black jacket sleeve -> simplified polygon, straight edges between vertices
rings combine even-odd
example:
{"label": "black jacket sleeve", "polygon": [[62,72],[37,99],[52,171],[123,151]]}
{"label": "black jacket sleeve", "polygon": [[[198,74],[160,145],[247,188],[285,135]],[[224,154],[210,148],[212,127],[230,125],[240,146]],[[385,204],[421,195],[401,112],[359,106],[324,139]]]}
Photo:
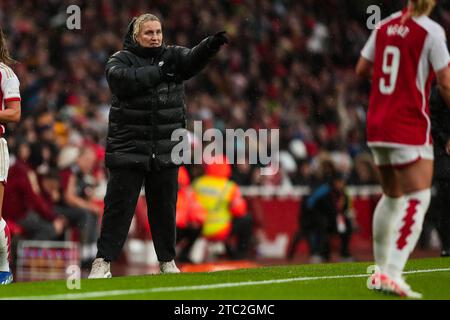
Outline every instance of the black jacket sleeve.
{"label": "black jacket sleeve", "polygon": [[430,99],[431,127],[432,135],[437,148],[441,148],[446,145],[450,138],[450,111],[446,105],[439,92],[437,88],[438,87],[434,87]]}
{"label": "black jacket sleeve", "polygon": [[154,87],[161,82],[160,72],[158,66],[131,67],[125,62],[128,60],[123,52],[118,52],[110,57],[106,66],[106,78],[113,94],[120,96],[132,95],[150,88]]}
{"label": "black jacket sleeve", "polygon": [[212,49],[208,45],[210,40],[210,36],[201,41],[198,45],[191,49],[179,46],[174,47],[176,51],[177,57],[177,62],[179,73],[183,80],[187,80],[197,74],[207,65],[210,60],[219,50]]}

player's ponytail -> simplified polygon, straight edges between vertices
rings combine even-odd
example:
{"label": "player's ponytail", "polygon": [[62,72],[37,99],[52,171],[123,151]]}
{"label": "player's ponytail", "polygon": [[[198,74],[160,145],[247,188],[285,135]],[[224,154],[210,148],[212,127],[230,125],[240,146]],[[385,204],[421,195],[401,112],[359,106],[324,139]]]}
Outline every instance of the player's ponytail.
{"label": "player's ponytail", "polygon": [[436,1],[434,0],[409,0],[409,4],[412,10],[412,16],[416,16],[415,17],[424,15],[428,16],[436,5]]}
{"label": "player's ponytail", "polygon": [[2,29],[0,27],[0,62],[1,62],[8,65],[8,64],[12,64],[16,62],[15,60],[10,57],[9,50],[8,50],[6,38],[4,34]]}

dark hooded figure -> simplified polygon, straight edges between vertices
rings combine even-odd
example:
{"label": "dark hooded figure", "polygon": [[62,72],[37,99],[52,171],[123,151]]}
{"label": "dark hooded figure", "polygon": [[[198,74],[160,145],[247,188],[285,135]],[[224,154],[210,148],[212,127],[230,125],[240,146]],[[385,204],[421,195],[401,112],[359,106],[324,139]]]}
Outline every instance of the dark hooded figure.
{"label": "dark hooded figure", "polygon": [[431,125],[431,131],[434,143],[434,153],[435,157],[434,174],[434,179],[433,184],[436,191],[432,199],[433,210],[431,210],[430,219],[436,227],[441,241],[441,256],[446,257],[450,257],[450,214],[449,210],[450,204],[450,117],[450,111],[446,104],[437,87],[435,86],[432,91],[430,99]]}
{"label": "dark hooded figure", "polygon": [[183,81],[187,80],[200,72],[210,60],[228,40],[222,31],[205,39],[192,49],[179,46],[164,45],[161,23],[157,16],[145,14],[131,20],[124,41],[124,49],[111,56],[106,65],[106,76],[112,95],[112,106],[110,111],[105,164],[109,171],[109,177],[105,199],[105,206],[100,237],[97,244],[98,250],[89,278],[104,278],[111,277],[110,262],[117,259],[125,242],[141,189],[144,185],[148,211],[148,217],[154,244],[162,273],[179,273],[174,261],[175,256],[176,228],[175,220],[178,184],[178,167],[171,157],[172,149],[179,142],[171,140],[172,132],[186,126],[186,110]]}

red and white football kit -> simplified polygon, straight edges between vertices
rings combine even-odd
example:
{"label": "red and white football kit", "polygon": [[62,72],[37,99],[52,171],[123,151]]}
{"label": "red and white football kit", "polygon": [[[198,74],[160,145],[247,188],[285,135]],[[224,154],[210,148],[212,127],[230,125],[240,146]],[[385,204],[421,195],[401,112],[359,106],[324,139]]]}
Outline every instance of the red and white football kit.
{"label": "red and white football kit", "polygon": [[[14,73],[11,68],[0,62],[0,94],[1,110],[5,110],[5,104],[11,101],[20,101],[19,82],[18,78]],[[9,229],[6,221],[1,218],[1,211],[0,214],[0,285],[10,283],[14,280],[9,268],[10,250],[11,239]],[[7,179],[9,166],[9,154],[6,140],[2,137],[5,132],[5,126],[0,123],[0,182],[5,184]]]}
{"label": "red and white football kit", "polygon": [[438,24],[426,16],[414,17],[404,19],[405,11],[395,13],[380,23],[377,29],[373,31],[361,54],[366,59],[373,63],[372,86],[367,121],[367,130],[368,144],[371,148],[377,165],[383,166],[388,165],[395,166],[408,164],[422,158],[433,159],[433,153],[429,112],[429,101],[430,89],[435,73],[448,66],[450,62],[450,57],[446,44],[445,30]]}
{"label": "red and white football kit", "polygon": [[[5,104],[11,101],[21,101],[20,93],[19,89],[20,83],[17,77],[10,67],[0,62],[0,76],[1,88],[0,92],[1,110],[5,110],[6,107]],[[7,144],[6,140],[2,137],[6,129],[4,125],[0,123],[0,182],[6,182],[8,173],[9,165],[9,156]]]}

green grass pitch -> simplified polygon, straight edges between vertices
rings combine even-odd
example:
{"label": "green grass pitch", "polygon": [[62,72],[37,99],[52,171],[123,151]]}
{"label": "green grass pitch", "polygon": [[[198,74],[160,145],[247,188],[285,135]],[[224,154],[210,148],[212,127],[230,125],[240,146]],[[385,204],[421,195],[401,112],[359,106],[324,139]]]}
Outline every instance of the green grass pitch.
{"label": "green grass pitch", "polygon": [[[0,287],[0,299],[59,299],[112,299],[215,300],[258,300],[339,299],[399,299],[369,290],[366,285],[368,263],[340,263],[338,264],[304,265],[268,267],[206,273],[188,273],[172,275],[154,275],[119,277],[109,279],[93,280],[81,279],[81,289],[68,290],[65,281],[56,281],[17,283]],[[436,258],[412,260],[406,266],[406,279],[413,289],[422,293],[425,299],[450,299],[450,258]]]}

